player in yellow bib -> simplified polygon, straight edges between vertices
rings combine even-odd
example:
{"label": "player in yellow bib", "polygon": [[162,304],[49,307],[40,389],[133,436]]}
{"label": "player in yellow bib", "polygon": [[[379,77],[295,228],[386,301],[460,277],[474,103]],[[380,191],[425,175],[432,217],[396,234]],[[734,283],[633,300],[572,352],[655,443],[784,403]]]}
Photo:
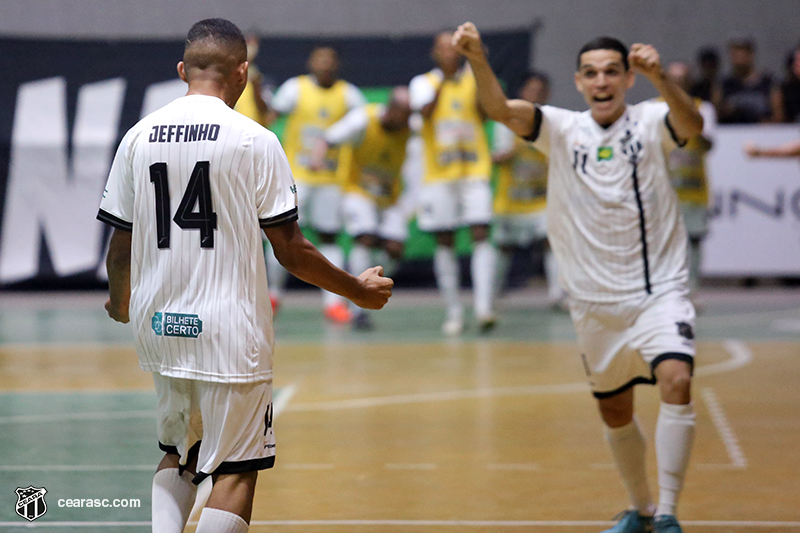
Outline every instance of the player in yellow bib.
{"label": "player in yellow bib", "polygon": [[[709,205],[709,187],[706,169],[706,156],[712,147],[712,142],[717,122],[716,110],[711,103],[695,98],[693,100],[704,120],[703,133],[689,139],[684,147],[672,149],[668,157],[668,169],[673,186],[677,194],[689,238],[689,289],[694,292],[698,287],[699,283],[701,259],[701,244],[708,231]],[[690,69],[685,63],[673,62],[667,68],[667,75],[685,91],[691,86]]]}
{"label": "player in yellow bib", "polygon": [[[539,242],[544,248],[544,269],[548,287],[548,299],[552,305],[561,307],[565,306],[565,294],[558,284],[558,273],[557,264],[547,242],[547,225],[546,202],[548,167],[547,156],[519,137],[511,129],[497,121],[494,125],[493,160],[498,166],[494,203],[493,240],[499,248],[497,272],[498,290],[504,287],[513,253]],[[545,105],[549,97],[549,81],[546,75],[536,72],[530,72],[519,92],[519,98],[537,105]]]}
{"label": "player in yellow bib", "polygon": [[[274,96],[272,103],[274,111],[287,117],[283,138],[283,143],[297,186],[300,225],[316,230],[320,239],[320,250],[330,262],[339,267],[344,267],[344,253],[336,243],[336,236],[341,229],[341,202],[342,192],[337,172],[340,149],[333,147],[327,151],[319,164],[312,161],[314,148],[323,142],[324,131],[351,111],[366,104],[365,98],[355,86],[338,78],[339,59],[336,51],[328,46],[313,49],[308,62],[309,74],[292,78],[283,83]],[[350,321],[350,313],[343,299],[337,295],[323,291],[323,302],[326,317],[340,323]],[[268,253],[268,269],[272,290],[271,297],[275,303],[280,299],[285,282],[285,274]]]}
{"label": "player in yellow bib", "polygon": [[[234,107],[235,110],[253,120],[262,126],[268,127],[271,121],[274,117],[267,105],[263,95],[265,90],[263,84],[263,76],[255,64],[255,60],[258,54],[259,46],[259,40],[257,36],[253,34],[246,35],[247,55],[249,64],[247,84],[241,96]],[[267,89],[266,93],[269,97],[272,93]]]}
{"label": "player in yellow bib", "polygon": [[[318,162],[331,147],[341,147],[339,171],[344,190],[343,207],[345,231],[356,239],[349,257],[349,269],[353,271],[372,263],[373,257],[388,270],[393,270],[397,260],[401,260],[408,231],[408,212],[398,201],[403,191],[402,169],[406,156],[406,146],[411,133],[409,126],[410,111],[408,88],[396,87],[392,92],[387,105],[371,104],[351,111],[325,132],[324,141],[313,155]],[[353,329],[372,329],[372,324],[367,314],[356,307],[350,306],[354,314]]]}
{"label": "player in yellow bib", "polygon": [[411,80],[410,88],[411,108],[423,116],[422,130],[424,171],[419,194],[418,222],[420,230],[436,234],[437,246],[434,258],[434,269],[437,282],[447,307],[447,316],[442,328],[444,334],[457,335],[463,330],[463,310],[459,298],[459,266],[454,249],[454,231],[460,227],[471,226],[474,245],[471,270],[474,293],[474,313],[481,331],[491,329],[495,322],[492,306],[492,299],[497,255],[489,239],[489,223],[492,217],[490,184],[491,157],[484,129],[484,116],[478,104],[476,83],[472,72],[452,45],[452,32],[442,32],[435,37],[432,57],[438,67]]}

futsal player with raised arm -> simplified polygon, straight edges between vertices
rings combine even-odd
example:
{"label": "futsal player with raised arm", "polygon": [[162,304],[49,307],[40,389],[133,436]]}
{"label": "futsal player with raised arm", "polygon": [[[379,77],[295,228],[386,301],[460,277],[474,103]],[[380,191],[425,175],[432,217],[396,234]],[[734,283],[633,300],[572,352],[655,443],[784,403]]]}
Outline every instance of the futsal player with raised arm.
{"label": "futsal player with raised arm", "polygon": [[157,428],[160,448],[165,452],[153,479],[152,530],[157,533],[182,533],[196,496],[196,484],[211,475],[213,488],[198,522],[197,533],[238,533],[248,531],[257,472],[273,466],[275,454],[272,397],[272,367],[274,336],[261,236],[264,231],[283,267],[301,279],[348,298],[365,308],[380,309],[391,295],[392,280],[381,276],[382,268],[375,267],[355,277],[334,266],[304,238],[298,227],[295,185],[287,159],[275,135],[232,109],[247,83],[246,40],[235,25],[221,18],[198,21],[189,31],[177,74],[188,83],[188,94],[146,117],[127,132],[117,150],[97,217],[114,227],[107,260],[110,294],[106,309],[113,320],[132,323],[141,369],[152,372],[158,399]]}
{"label": "futsal player with raised arm", "polygon": [[[687,292],[686,232],[666,168],[666,151],[703,131],[703,120],[690,98],[664,74],[657,51],[651,45],[633,44],[630,51],[618,40],[604,37],[588,42],[579,52],[574,81],[590,108],[582,113],[506,98],[483,52],[480,35],[472,23],[465,23],[454,33],[454,45],[468,58],[476,78],[480,101],[490,118],[503,123],[549,156],[548,208],[548,237],[561,269],[561,280],[570,297],[570,308],[588,379],[599,406],[614,460],[630,496],[631,507],[609,532],[681,532],[675,513],[694,438],[695,420],[690,391],[695,348],[693,329],[695,314]],[[660,490],[657,507],[652,501],[645,472],[645,441],[633,414],[633,385],[658,382],[661,402],[655,438]],[[636,72],[654,85],[665,102],[649,102],[628,106],[624,95],[634,84]]]}
{"label": "futsal player with raised arm", "polygon": [[492,302],[496,265],[496,252],[489,238],[489,226],[492,216],[492,194],[489,182],[491,171],[491,156],[484,128],[485,116],[478,103],[474,76],[452,44],[452,32],[442,32],[436,35],[431,53],[437,68],[414,77],[409,84],[411,108],[423,117],[422,131],[424,172],[419,192],[419,210],[417,220],[420,230],[434,234],[437,242],[434,258],[434,274],[447,309],[442,331],[447,335],[459,335],[464,328],[463,309],[459,296],[460,280],[460,266],[455,251],[455,232],[459,227],[470,226],[473,243],[471,269],[474,298],[474,316],[480,331],[492,330],[496,322]]}

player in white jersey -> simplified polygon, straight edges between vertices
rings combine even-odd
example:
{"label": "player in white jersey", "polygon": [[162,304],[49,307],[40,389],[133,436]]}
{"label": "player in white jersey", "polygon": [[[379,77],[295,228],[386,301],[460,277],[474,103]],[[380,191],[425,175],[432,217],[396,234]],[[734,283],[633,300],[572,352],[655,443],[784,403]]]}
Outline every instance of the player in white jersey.
{"label": "player in white jersey", "polygon": [[[453,40],[472,65],[477,80],[479,97],[490,118],[500,121],[549,155],[548,210],[548,236],[561,269],[561,279],[571,298],[570,306],[588,378],[599,406],[614,460],[629,492],[631,508],[610,532],[681,532],[674,514],[693,443],[695,422],[690,391],[694,354],[694,310],[688,298],[687,281],[686,233],[666,169],[665,151],[702,132],[703,120],[690,98],[664,74],[657,51],[651,45],[635,44],[630,51],[616,39],[598,38],[581,48],[575,82],[590,108],[582,113],[546,106],[539,107],[522,100],[507,100],[483,52],[480,36],[474,25],[468,22],[457,30]],[[662,400],[655,438],[660,490],[658,506],[652,503],[645,470],[645,441],[633,415],[633,384],[657,382]],[[661,103],[649,102],[628,107],[624,97],[635,81],[634,70],[649,80],[665,101]]]}
{"label": "player in white jersey", "polygon": [[197,493],[194,484],[211,475],[214,485],[197,527],[198,533],[243,532],[248,530],[257,471],[274,465],[275,445],[272,423],[272,359],[274,338],[260,230],[264,230],[282,264],[299,278],[349,298],[363,307],[382,308],[391,293],[391,280],[381,277],[381,267],[372,268],[357,278],[333,266],[302,235],[298,227],[295,187],[288,161],[275,135],[232,109],[248,81],[245,40],[237,26],[220,18],[197,22],[188,33],[183,60],[178,65],[178,74],[189,86],[187,95],[144,118],[123,137],[112,166],[97,218],[114,227],[107,259],[110,293],[106,308],[115,321],[132,322],[141,368],[153,372],[158,401],[158,438],[164,455],[153,481],[153,532],[182,533]]}

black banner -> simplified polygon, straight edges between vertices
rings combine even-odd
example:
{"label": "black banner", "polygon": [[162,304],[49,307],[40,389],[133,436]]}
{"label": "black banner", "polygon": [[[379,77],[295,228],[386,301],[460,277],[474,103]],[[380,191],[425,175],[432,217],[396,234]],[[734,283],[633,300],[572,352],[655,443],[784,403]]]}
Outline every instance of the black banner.
{"label": "black banner", "polygon": [[[0,39],[0,164],[0,286],[52,288],[99,284],[104,278],[102,259],[107,230],[94,219],[113,153],[122,135],[143,116],[183,94],[186,86],[177,78],[176,65],[183,53],[182,41],[92,41]],[[432,69],[430,54],[432,36],[407,37],[370,37],[319,39],[311,38],[263,38],[256,63],[263,74],[276,83],[305,72],[308,55],[314,46],[331,45],[340,52],[341,77],[361,87],[383,87],[408,83],[413,76]],[[532,29],[484,34],[494,69],[512,93],[516,90],[528,68]]]}

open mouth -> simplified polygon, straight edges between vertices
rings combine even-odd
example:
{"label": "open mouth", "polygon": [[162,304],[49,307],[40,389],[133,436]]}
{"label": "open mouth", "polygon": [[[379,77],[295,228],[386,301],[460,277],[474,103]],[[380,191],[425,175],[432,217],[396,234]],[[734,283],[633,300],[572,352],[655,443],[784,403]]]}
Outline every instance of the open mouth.
{"label": "open mouth", "polygon": [[594,102],[603,103],[611,101],[614,97],[610,95],[606,95],[604,96],[597,96],[593,97]]}

